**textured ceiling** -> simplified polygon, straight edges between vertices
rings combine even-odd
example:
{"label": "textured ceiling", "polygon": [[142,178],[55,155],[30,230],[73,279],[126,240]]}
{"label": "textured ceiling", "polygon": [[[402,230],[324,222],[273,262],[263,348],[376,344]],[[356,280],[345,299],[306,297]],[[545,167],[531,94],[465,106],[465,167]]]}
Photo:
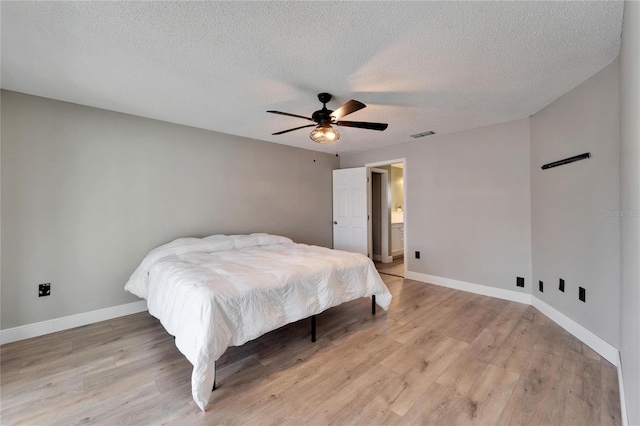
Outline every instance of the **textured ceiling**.
{"label": "textured ceiling", "polygon": [[[344,153],[412,141],[409,135],[430,130],[443,134],[523,118],[533,114],[613,61],[618,56],[623,2],[131,2],[1,2],[1,88],[243,136],[333,153]],[[332,110],[353,97],[369,106],[349,116],[345,120],[389,122],[389,128],[383,132],[340,127],[341,140],[332,146],[320,146],[309,140],[309,128],[275,137],[270,133],[310,123],[304,120],[264,113],[268,108],[307,116],[321,107],[316,94],[327,91],[335,96],[329,106]]]}

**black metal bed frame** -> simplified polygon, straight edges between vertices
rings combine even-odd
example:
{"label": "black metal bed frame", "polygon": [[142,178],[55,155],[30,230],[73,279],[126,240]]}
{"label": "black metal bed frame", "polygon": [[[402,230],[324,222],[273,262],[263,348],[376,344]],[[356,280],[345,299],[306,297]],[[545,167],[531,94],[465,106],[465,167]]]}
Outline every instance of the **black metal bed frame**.
{"label": "black metal bed frame", "polygon": [[[312,315],[311,318],[311,340],[312,342],[316,342],[316,315]],[[372,315],[376,315],[376,296],[372,294]],[[216,383],[214,379],[214,381],[212,391],[215,391],[216,387]]]}

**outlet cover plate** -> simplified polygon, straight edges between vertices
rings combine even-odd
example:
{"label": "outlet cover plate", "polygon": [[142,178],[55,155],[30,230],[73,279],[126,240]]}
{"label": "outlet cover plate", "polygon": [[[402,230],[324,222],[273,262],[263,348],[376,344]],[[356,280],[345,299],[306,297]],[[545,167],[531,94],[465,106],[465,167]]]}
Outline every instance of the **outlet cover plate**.
{"label": "outlet cover plate", "polygon": [[39,297],[49,296],[50,294],[51,287],[51,283],[42,283],[44,284],[39,284],[38,289],[39,289],[38,294]]}

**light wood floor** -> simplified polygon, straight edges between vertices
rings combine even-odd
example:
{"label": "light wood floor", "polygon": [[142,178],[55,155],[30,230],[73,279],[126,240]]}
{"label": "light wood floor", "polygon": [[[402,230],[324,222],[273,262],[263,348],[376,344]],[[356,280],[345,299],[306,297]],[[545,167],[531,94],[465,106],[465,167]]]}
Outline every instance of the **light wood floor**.
{"label": "light wood floor", "polygon": [[229,349],[218,362],[218,386],[206,413],[200,412],[191,398],[191,366],[175,348],[173,340],[156,320],[144,313],[1,346],[1,424],[128,424],[132,425],[155,424],[367,424],[442,424],[602,425],[621,424],[616,369],[535,309],[524,305],[383,275],[395,298],[389,311],[372,317],[369,300],[361,299],[330,310],[318,316],[318,341],[311,344],[309,319],[281,328],[245,345]]}
{"label": "light wood floor", "polygon": [[392,262],[388,263],[384,263],[376,261],[374,263],[379,273],[401,277],[404,277],[404,258],[402,256],[395,258]]}

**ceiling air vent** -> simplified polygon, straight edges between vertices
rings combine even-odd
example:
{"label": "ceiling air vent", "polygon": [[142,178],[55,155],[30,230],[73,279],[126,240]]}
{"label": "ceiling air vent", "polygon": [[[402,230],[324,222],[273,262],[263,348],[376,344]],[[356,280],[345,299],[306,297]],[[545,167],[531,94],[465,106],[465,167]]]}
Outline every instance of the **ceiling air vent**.
{"label": "ceiling air vent", "polygon": [[433,135],[436,133],[433,131],[426,131],[424,132],[411,135],[412,138],[419,138],[428,136]]}

